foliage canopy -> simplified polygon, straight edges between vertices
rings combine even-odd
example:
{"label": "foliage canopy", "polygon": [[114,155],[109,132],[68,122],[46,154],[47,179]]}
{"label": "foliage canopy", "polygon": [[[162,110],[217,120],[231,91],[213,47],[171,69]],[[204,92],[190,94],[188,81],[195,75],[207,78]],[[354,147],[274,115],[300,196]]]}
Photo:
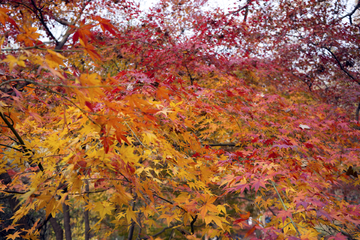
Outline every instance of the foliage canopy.
{"label": "foliage canopy", "polygon": [[[7,0],[0,3],[1,60],[0,67],[0,191],[2,198],[0,208],[2,235],[8,239],[35,239],[53,234],[58,239],[63,239],[63,228],[66,238],[94,238],[109,239],[124,235],[128,239],[196,239],[220,236],[224,239],[234,239],[238,236],[265,239],[359,239],[360,214],[359,195],[359,107],[359,23],[356,18],[360,2],[346,13],[346,2],[339,0],[310,1],[262,0],[239,1],[239,6],[226,12],[219,9],[204,10],[205,1],[164,0],[144,14],[134,2],[113,0]],[[52,225],[53,233],[45,228]]]}

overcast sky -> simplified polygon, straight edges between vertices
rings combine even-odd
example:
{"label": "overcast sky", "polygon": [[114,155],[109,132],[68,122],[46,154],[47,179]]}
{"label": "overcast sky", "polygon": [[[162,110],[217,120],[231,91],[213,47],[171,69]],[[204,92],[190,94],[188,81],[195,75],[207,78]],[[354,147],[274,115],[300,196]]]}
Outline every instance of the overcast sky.
{"label": "overcast sky", "polygon": [[[225,10],[226,10],[230,7],[232,8],[237,5],[233,4],[236,3],[240,3],[244,1],[234,0],[208,0],[208,5],[211,7],[219,7]],[[140,7],[142,10],[146,10],[153,6],[158,2],[160,1],[156,0],[133,0],[136,2],[140,3]],[[347,2],[347,10],[350,11],[352,10],[355,5],[355,2],[358,0],[343,0]],[[288,0],[290,1],[292,0]]]}
{"label": "overcast sky", "polygon": [[[225,10],[230,7],[234,7],[235,6],[234,4],[235,2],[239,2],[239,0],[209,0],[208,3],[209,6],[214,7],[219,7]],[[133,0],[136,2],[140,3],[140,7],[142,10],[146,10],[153,6],[158,2],[160,1],[156,0]]]}

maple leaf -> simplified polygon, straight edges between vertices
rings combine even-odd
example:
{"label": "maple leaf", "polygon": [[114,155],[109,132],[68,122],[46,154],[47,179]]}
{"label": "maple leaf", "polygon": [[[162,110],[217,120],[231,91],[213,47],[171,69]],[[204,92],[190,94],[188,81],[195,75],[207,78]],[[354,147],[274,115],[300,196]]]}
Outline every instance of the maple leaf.
{"label": "maple leaf", "polygon": [[337,233],[336,235],[329,238],[329,240],[346,240],[349,238],[340,233]]}
{"label": "maple leaf", "polygon": [[206,224],[207,225],[208,225],[213,221],[214,221],[216,225],[222,229],[224,229],[223,226],[223,224],[222,224],[224,220],[223,218],[217,216],[211,215],[206,215],[204,219]]}
{"label": "maple leaf", "polygon": [[82,41],[82,45],[85,44],[87,44],[89,38],[93,38],[93,34],[90,30],[96,25],[88,24],[84,24],[84,21],[81,22],[82,25],[77,29],[73,35],[73,43],[76,43],[79,38],[80,40],[80,44]]}
{"label": "maple leaf", "polygon": [[112,211],[114,208],[109,202],[105,201],[103,202],[99,202],[95,203],[95,205],[94,210],[98,212],[100,216],[101,219],[104,219],[106,215],[110,215]]}
{"label": "maple leaf", "polygon": [[214,197],[206,196],[206,198],[203,206],[199,208],[200,212],[200,214],[204,220],[206,215],[208,211],[210,212],[219,213],[219,212],[218,208],[214,205],[212,204],[216,199],[216,197]]}
{"label": "maple leaf", "polygon": [[165,108],[163,109],[162,110],[157,112],[157,113],[154,114],[156,115],[162,113],[163,114],[167,117],[169,116],[166,114],[173,112],[175,112],[170,110],[171,109]]}
{"label": "maple leaf", "polygon": [[37,189],[35,188],[30,188],[29,191],[28,191],[20,196],[21,201],[20,202],[22,203],[28,199]]}
{"label": "maple leaf", "polygon": [[16,232],[13,234],[7,235],[6,239],[10,239],[15,240],[17,238],[21,238],[20,233],[18,230],[17,232]]}
{"label": "maple leaf", "polygon": [[0,8],[0,22],[4,25],[7,23],[5,22],[9,22],[18,29],[18,27],[15,21],[6,14],[11,11],[11,10],[3,8]]}
{"label": "maple leaf", "polygon": [[116,35],[118,34],[118,29],[113,26],[113,24],[111,24],[110,20],[105,19],[99,16],[95,16],[94,19],[95,20],[97,20],[99,22],[100,26],[104,33],[107,31],[109,31],[111,34]]}
{"label": "maple leaf", "polygon": [[260,186],[261,187],[266,188],[265,184],[266,182],[267,181],[262,178],[259,178],[258,180],[253,183],[252,187],[254,188],[255,192],[257,192]]}
{"label": "maple leaf", "polygon": [[166,87],[162,86],[157,89],[156,94],[159,99],[163,98],[165,99],[169,99],[169,96],[170,90],[166,89]]}
{"label": "maple leaf", "polygon": [[17,36],[17,40],[25,43],[25,46],[32,46],[35,42],[36,44],[38,37],[39,39],[40,34],[38,33],[37,32],[38,29],[35,27],[30,27],[24,26],[23,29],[22,33]]}
{"label": "maple leaf", "polygon": [[133,221],[137,223],[138,223],[137,220],[136,214],[131,208],[127,208],[126,213],[126,218],[128,223],[132,223],[130,222]]}
{"label": "maple leaf", "polygon": [[15,230],[15,226],[14,225],[10,225],[5,228],[3,230],[7,232],[7,231],[11,230]]}
{"label": "maple leaf", "polygon": [[170,223],[174,220],[180,220],[175,216],[177,215],[169,214],[163,214],[158,217],[161,218],[162,218],[166,220],[166,223],[169,227],[170,225]]}
{"label": "maple leaf", "polygon": [[246,232],[245,237],[246,238],[252,234],[254,234],[252,233],[256,230],[256,226],[258,225],[254,225],[250,230]]}
{"label": "maple leaf", "polygon": [[332,218],[329,214],[322,210],[316,210],[316,213],[318,218],[322,216],[323,216],[329,220],[330,220],[331,222]]}
{"label": "maple leaf", "polygon": [[89,55],[94,61],[99,60],[97,61],[101,61],[101,56],[100,56],[92,45],[88,43],[86,43],[80,38],[79,40],[81,45],[84,47],[84,51],[89,54]]}
{"label": "maple leaf", "polygon": [[26,67],[24,60],[26,59],[26,57],[22,55],[17,58],[15,58],[15,57],[11,55],[7,55],[6,57],[7,58],[1,61],[4,62],[8,62],[9,64],[10,72],[12,72],[13,68],[17,65],[24,67]]}
{"label": "maple leaf", "polygon": [[286,222],[284,221],[288,218],[292,218],[292,212],[290,210],[286,211],[283,210],[281,211],[277,214],[277,217],[280,217],[282,220],[282,222]]}
{"label": "maple leaf", "polygon": [[247,214],[239,214],[240,218],[236,219],[233,223],[235,224],[240,223],[249,219],[250,215],[250,212],[247,212]]}
{"label": "maple leaf", "polygon": [[59,68],[59,65],[64,65],[63,60],[64,60],[67,58],[61,55],[61,54],[48,49],[47,50],[48,54],[49,53],[46,57],[46,61],[50,67],[55,68]]}

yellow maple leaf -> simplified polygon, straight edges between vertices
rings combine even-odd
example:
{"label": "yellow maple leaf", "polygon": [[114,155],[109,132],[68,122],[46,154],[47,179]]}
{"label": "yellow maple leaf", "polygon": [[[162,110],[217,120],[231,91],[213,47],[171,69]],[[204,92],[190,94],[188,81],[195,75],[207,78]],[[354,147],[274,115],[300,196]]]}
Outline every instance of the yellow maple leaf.
{"label": "yellow maple leaf", "polygon": [[224,222],[228,222],[226,221],[222,218],[218,216],[211,215],[207,215],[204,219],[206,224],[208,225],[209,224],[213,221],[217,224],[216,225],[222,229],[224,229],[223,226],[222,222],[223,223]]}
{"label": "yellow maple leaf", "polygon": [[26,67],[24,60],[26,59],[26,57],[22,55],[17,58],[15,58],[15,57],[11,55],[7,55],[6,57],[7,58],[2,61],[3,62],[8,62],[9,64],[10,72],[12,72],[13,68],[17,65],[24,67]]}
{"label": "yellow maple leaf", "polygon": [[176,216],[176,215],[163,214],[160,216],[158,217],[161,218],[165,219],[168,226],[170,226],[170,224],[174,219],[179,220]]}
{"label": "yellow maple leaf", "polygon": [[138,223],[136,217],[136,213],[129,207],[126,211],[126,218],[128,223],[131,223],[131,219],[132,220],[137,223]]}
{"label": "yellow maple leaf", "polygon": [[150,145],[151,143],[155,143],[155,142],[157,139],[156,135],[151,132],[146,131],[143,135],[144,135],[143,141],[146,145]]}
{"label": "yellow maple leaf", "polygon": [[92,73],[94,74],[82,74],[79,78],[80,83],[84,86],[93,86],[100,85],[101,83],[101,77],[96,73]]}
{"label": "yellow maple leaf", "polygon": [[65,57],[58,53],[54,51],[47,49],[49,50],[47,50],[49,54],[46,56],[46,60],[45,60],[50,67],[55,68],[59,68],[59,65],[64,65],[63,60],[63,59],[67,59]]}
{"label": "yellow maple leaf", "polygon": [[104,219],[107,214],[110,215],[111,215],[111,213],[114,209],[115,208],[111,205],[112,204],[106,201],[102,202],[99,202],[95,203],[95,207],[94,210],[98,212],[99,212],[101,220],[102,219]]}
{"label": "yellow maple leaf", "polygon": [[21,200],[20,203],[22,203],[28,199],[36,190],[36,188],[30,188],[30,190],[24,194],[23,193],[20,197]]}

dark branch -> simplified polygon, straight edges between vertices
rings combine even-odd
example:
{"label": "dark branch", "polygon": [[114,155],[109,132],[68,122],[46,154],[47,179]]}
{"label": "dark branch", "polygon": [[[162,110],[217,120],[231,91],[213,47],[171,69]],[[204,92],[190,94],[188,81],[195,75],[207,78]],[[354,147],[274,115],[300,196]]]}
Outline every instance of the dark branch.
{"label": "dark branch", "polygon": [[[0,112],[0,116],[4,122],[11,131],[13,133],[20,144],[23,153],[28,154],[28,153],[32,154],[32,151],[28,149],[25,145],[24,141],[23,140],[19,134],[14,127],[12,123],[9,122],[8,118],[12,121],[12,119],[4,114]],[[45,171],[44,170],[41,163],[38,163],[38,166],[41,171]]]}
{"label": "dark branch", "polygon": [[56,43],[57,45],[58,43],[58,41],[52,33],[48,27],[46,23],[42,13],[42,9],[37,7],[37,6],[34,0],[31,0],[32,5],[34,6],[35,10],[34,12],[36,16],[39,20],[45,29],[45,30],[49,35]]}
{"label": "dark branch", "polygon": [[[171,226],[163,228],[162,230],[151,236],[153,238],[154,238],[160,235],[166,231],[166,230],[176,227],[181,226],[179,225],[171,225]],[[150,237],[143,237],[140,239],[143,240],[150,239]]]}
{"label": "dark branch", "polygon": [[61,24],[66,26],[70,26],[70,23],[67,21],[63,19],[60,19],[54,16],[53,15],[54,20]]}
{"label": "dark branch", "polygon": [[321,47],[324,49],[328,51],[336,61],[343,72],[351,79],[360,85],[360,82],[347,71],[341,63],[339,59],[337,57],[330,49],[326,47]]}
{"label": "dark branch", "polygon": [[194,234],[195,232],[194,228],[194,224],[196,221],[198,217],[198,215],[195,215],[195,217],[192,217],[193,219],[190,224],[191,229],[191,233]]}
{"label": "dark branch", "polygon": [[[128,235],[128,240],[132,240],[135,228],[135,222],[136,221],[132,220]],[[135,193],[134,199],[131,206],[133,211],[135,211],[135,205],[137,197],[137,196]]]}
{"label": "dark branch", "polygon": [[0,146],[5,146],[3,147],[14,149],[14,150],[22,152],[23,151],[14,147],[3,144],[0,144]]}
{"label": "dark branch", "polygon": [[[153,195],[160,199],[173,205],[175,204],[173,202],[162,197],[156,194]],[[185,209],[179,206],[175,206],[177,207],[185,212],[187,212]]]}
{"label": "dark branch", "polygon": [[234,147],[237,145],[234,143],[215,143],[213,144],[203,144],[205,145],[214,147],[219,146],[227,146]]}
{"label": "dark branch", "polygon": [[347,17],[349,17],[350,23],[351,25],[352,23],[352,16],[360,7],[360,1],[358,1],[358,2],[353,10],[349,13],[339,18],[341,19],[338,20],[341,20]]}

